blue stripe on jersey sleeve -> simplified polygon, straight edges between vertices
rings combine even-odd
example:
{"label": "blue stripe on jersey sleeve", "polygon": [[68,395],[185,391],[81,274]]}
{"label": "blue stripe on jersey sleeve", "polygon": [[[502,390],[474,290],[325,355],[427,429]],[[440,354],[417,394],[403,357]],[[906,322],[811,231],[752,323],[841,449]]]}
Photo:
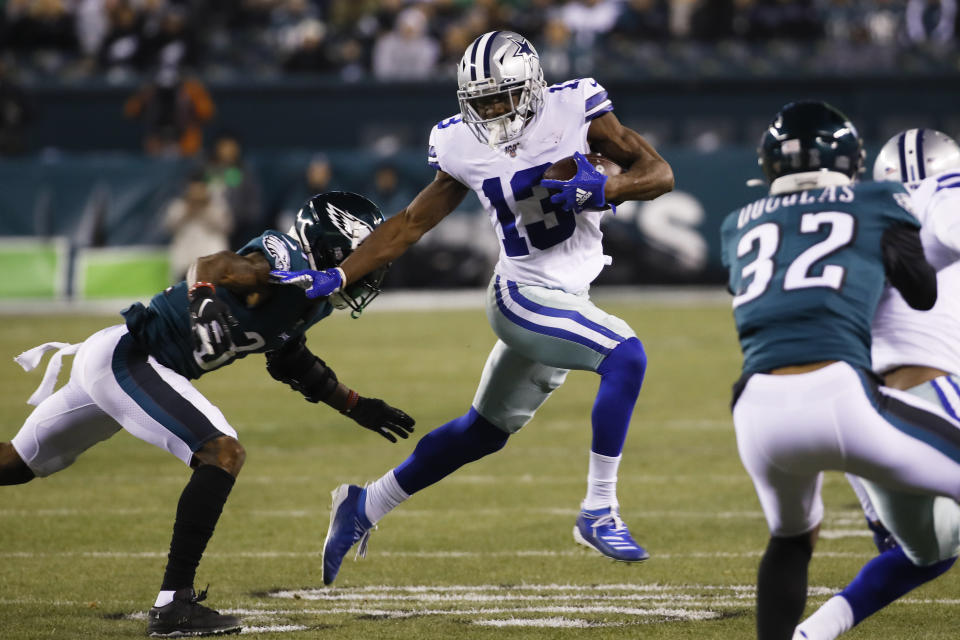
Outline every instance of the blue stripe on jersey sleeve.
{"label": "blue stripe on jersey sleeve", "polygon": [[591,113],[587,113],[584,118],[585,122],[590,121],[608,112],[614,111],[612,103],[608,101],[604,107],[600,108],[595,111]]}
{"label": "blue stripe on jersey sleeve", "polygon": [[585,106],[585,111],[589,112],[596,107],[602,102],[606,100],[608,95],[607,91],[602,91],[593,95],[586,99]]}

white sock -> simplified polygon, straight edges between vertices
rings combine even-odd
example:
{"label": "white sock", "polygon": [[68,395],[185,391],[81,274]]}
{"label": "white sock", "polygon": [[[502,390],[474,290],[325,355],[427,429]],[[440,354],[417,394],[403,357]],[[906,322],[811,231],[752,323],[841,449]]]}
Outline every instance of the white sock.
{"label": "white sock", "polygon": [[386,514],[410,497],[400,486],[392,470],[366,487],[366,500],[364,506],[366,516],[371,524],[375,524]]}
{"label": "white sock", "polygon": [[175,592],[174,590],[163,590],[159,592],[159,593],[154,606],[157,607],[161,607],[166,605],[173,601],[173,599]]}
{"label": "white sock", "polygon": [[602,455],[591,451],[589,461],[589,469],[587,481],[587,494],[581,506],[585,509],[599,509],[618,504],[616,490],[618,469],[622,456],[611,457]]}
{"label": "white sock", "polygon": [[797,627],[794,636],[794,640],[834,640],[854,626],[854,616],[848,600],[839,595],[835,595]]}

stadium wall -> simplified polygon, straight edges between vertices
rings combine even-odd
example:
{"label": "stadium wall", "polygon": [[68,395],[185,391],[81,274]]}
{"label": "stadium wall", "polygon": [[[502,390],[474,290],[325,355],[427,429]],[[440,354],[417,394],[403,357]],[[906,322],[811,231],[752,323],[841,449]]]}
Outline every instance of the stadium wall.
{"label": "stadium wall", "polygon": [[[170,240],[162,224],[165,206],[176,196],[195,165],[192,161],[150,158],[137,154],[48,154],[0,162],[0,236],[33,240],[57,238],[68,247],[62,258],[69,264],[50,273],[68,272],[66,287],[53,288],[49,283],[37,288],[37,295],[47,296],[56,291],[75,297],[89,289],[86,268],[95,248],[99,260],[108,260],[110,248],[119,251],[132,246],[163,246]],[[626,203],[605,221],[606,249],[614,260],[601,279],[600,284],[649,284],[714,283],[722,280],[718,230],[724,214],[759,194],[745,185],[745,179],[757,176],[755,153],[751,148],[727,148],[706,154],[688,149],[667,148],[662,151],[673,166],[677,177],[676,190],[650,203]],[[482,286],[488,277],[499,248],[479,203],[472,193],[461,207],[394,266],[388,284],[405,288]],[[301,187],[303,168],[313,155],[311,151],[263,152],[252,153],[247,161],[260,180],[264,213],[261,228],[279,227],[275,214],[290,191]],[[326,154],[336,171],[331,187],[372,194],[369,178],[384,157],[372,151],[331,150]],[[413,194],[433,177],[421,150],[407,149],[391,155],[388,160],[399,170],[403,192]],[[135,268],[127,251],[115,257],[126,261],[128,271]],[[7,292],[0,288],[0,297],[9,297],[23,290],[14,288]],[[389,207],[399,205],[380,202],[388,216],[396,212]],[[142,266],[162,279],[162,268]],[[36,268],[23,261],[24,269]],[[150,263],[157,265],[154,251]]]}

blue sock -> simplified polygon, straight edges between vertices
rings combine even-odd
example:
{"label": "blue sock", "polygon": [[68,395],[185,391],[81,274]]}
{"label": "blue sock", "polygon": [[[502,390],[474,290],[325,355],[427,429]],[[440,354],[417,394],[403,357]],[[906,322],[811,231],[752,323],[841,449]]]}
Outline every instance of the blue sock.
{"label": "blue sock", "polygon": [[620,344],[606,357],[597,370],[601,377],[600,384],[592,412],[592,424],[593,430],[592,451],[606,456],[615,457],[621,455],[632,413],[643,381],[647,360],[642,344],[637,338],[630,338]]}
{"label": "blue sock", "polygon": [[464,465],[501,449],[507,441],[509,435],[482,417],[472,407],[468,413],[433,430],[420,439],[411,455],[394,470],[395,476],[401,488],[407,493],[412,494],[438,481]]}
{"label": "blue sock", "polygon": [[850,584],[839,594],[849,602],[853,612],[855,625],[864,619],[918,586],[935,578],[943,573],[953,565],[957,558],[950,558],[928,566],[915,566],[905,555],[902,548],[898,546],[875,557],[865,565]]}

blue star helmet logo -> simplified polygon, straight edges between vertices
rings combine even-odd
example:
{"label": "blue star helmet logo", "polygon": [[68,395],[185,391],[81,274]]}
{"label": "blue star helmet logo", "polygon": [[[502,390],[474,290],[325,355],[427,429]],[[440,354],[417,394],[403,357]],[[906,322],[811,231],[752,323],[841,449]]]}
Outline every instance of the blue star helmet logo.
{"label": "blue star helmet logo", "polygon": [[517,40],[511,38],[512,42],[517,45],[517,51],[513,53],[515,58],[523,54],[536,55],[534,51],[526,40]]}

